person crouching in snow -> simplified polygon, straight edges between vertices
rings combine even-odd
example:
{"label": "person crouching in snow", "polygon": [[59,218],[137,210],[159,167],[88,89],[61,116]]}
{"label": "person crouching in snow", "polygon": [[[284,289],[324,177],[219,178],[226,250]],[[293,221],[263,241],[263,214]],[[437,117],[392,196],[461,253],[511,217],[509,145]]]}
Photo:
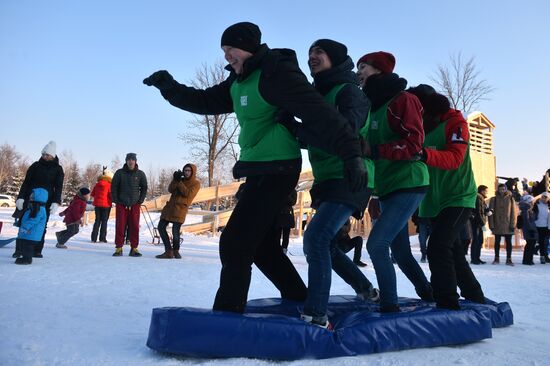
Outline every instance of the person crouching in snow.
{"label": "person crouching in snow", "polygon": [[21,255],[15,260],[15,264],[31,264],[35,245],[39,245],[46,226],[47,218],[45,205],[48,199],[48,191],[43,188],[34,188],[30,196],[29,204],[24,212],[20,221],[20,225],[17,239],[16,240],[16,245],[21,251]]}
{"label": "person crouching in snow", "polygon": [[[188,207],[192,204],[193,200],[200,189],[200,183],[196,178],[196,166],[192,164],[186,164],[183,168],[183,172],[179,170],[174,172],[173,179],[169,185],[168,190],[171,194],[169,199],[162,211],[158,226],[159,233],[165,247],[165,253],[156,256],[156,258],[163,259],[172,259],[170,258],[182,259],[179,252],[180,244],[180,229],[185,220],[188,211]],[[172,247],[166,228],[169,223],[172,223]]]}
{"label": "person crouching in snow", "polygon": [[64,218],[64,222],[67,226],[66,230],[56,232],[57,242],[56,247],[58,248],[67,249],[66,242],[73,236],[79,232],[79,227],[82,222],[82,218],[86,209],[87,202],[90,197],[90,190],[82,186],[72,200],[67,208],[58,215]]}

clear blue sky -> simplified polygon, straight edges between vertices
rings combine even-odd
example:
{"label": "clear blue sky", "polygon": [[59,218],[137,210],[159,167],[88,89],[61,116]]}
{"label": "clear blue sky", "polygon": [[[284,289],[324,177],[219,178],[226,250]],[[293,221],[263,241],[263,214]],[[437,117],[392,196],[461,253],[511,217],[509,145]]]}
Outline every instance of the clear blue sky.
{"label": "clear blue sky", "polygon": [[471,1],[356,1],[336,2],[281,0],[276,2],[250,1],[72,1],[58,1],[1,0],[0,5],[0,68],[2,75],[0,86],[0,143],[8,142],[33,161],[37,159],[43,146],[52,139],[58,143],[58,153],[69,149],[82,168],[90,161],[109,165],[115,154],[123,158],[127,151],[138,153],[138,162],[143,169],[181,167],[189,158],[188,150],[177,134],[185,133],[190,115],[169,105],[154,88],[143,86],[142,79],[158,69],[167,69],[180,82],[189,82],[202,63],[211,64],[222,58],[220,35],[226,27],[238,21],[252,21],[261,27],[264,41],[271,47],[295,48],[302,68],[307,74],[307,53],[310,43],[319,38],[331,38],[345,43],[354,61],[367,52],[382,50],[392,52],[397,58],[396,72],[407,79],[410,85],[429,82],[428,76],[434,73],[438,64],[447,62],[451,53],[461,52],[466,57],[475,56],[481,75],[497,90],[478,107],[497,127],[494,133],[497,159],[497,174],[538,179],[550,165],[548,150],[549,116],[544,111],[549,99],[550,68],[550,6],[548,1]]}

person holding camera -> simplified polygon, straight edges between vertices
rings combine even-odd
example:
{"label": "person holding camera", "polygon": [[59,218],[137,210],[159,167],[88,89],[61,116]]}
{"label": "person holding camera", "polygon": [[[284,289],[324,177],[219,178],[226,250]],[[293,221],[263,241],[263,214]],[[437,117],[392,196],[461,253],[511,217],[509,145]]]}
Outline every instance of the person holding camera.
{"label": "person holding camera", "polygon": [[[183,168],[183,172],[180,170],[175,171],[172,179],[167,190],[172,194],[162,211],[158,225],[158,231],[165,248],[165,252],[155,257],[159,259],[173,259],[171,258],[182,259],[179,252],[180,244],[180,229],[185,220],[188,211],[188,207],[192,204],[194,198],[200,189],[200,183],[196,178],[196,165],[188,163]],[[172,246],[167,231],[167,227],[170,222],[172,225]]]}

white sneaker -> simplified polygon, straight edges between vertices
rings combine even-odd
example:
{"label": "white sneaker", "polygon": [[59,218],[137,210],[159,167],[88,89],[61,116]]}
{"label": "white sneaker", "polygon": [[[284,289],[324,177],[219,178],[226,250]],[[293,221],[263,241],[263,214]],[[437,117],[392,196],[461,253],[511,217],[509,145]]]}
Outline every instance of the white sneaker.
{"label": "white sneaker", "polygon": [[313,317],[305,314],[301,314],[301,320],[305,321],[307,323],[329,330],[333,330],[333,327],[331,323],[327,320],[325,320],[325,323],[320,323],[313,320]]}
{"label": "white sneaker", "polygon": [[364,293],[359,293],[356,295],[364,301],[379,302],[380,298],[379,291],[377,288],[373,288],[369,291]]}
{"label": "white sneaker", "polygon": [[57,248],[67,249],[68,247],[66,245],[57,243],[56,245],[56,249]]}

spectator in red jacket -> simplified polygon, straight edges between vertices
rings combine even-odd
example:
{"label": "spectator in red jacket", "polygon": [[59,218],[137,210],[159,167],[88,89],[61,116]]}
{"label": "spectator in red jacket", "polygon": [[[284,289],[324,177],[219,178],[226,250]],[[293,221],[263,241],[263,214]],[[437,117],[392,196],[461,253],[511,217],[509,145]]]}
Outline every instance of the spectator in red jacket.
{"label": "spectator in red jacket", "polygon": [[64,231],[56,232],[57,242],[56,247],[58,248],[67,249],[66,242],[73,236],[79,232],[79,227],[82,222],[82,218],[86,209],[87,202],[90,197],[90,190],[85,187],[81,187],[66,209],[59,214],[59,216],[64,217],[64,222],[67,228]]}
{"label": "spectator in red jacket", "polygon": [[95,214],[95,219],[91,235],[91,241],[96,244],[98,237],[99,232],[99,242],[107,243],[106,237],[107,233],[107,223],[109,218],[112,205],[111,187],[111,183],[113,175],[113,172],[105,168],[104,169],[102,175],[100,176],[91,193],[91,197],[93,197],[93,202]]}

